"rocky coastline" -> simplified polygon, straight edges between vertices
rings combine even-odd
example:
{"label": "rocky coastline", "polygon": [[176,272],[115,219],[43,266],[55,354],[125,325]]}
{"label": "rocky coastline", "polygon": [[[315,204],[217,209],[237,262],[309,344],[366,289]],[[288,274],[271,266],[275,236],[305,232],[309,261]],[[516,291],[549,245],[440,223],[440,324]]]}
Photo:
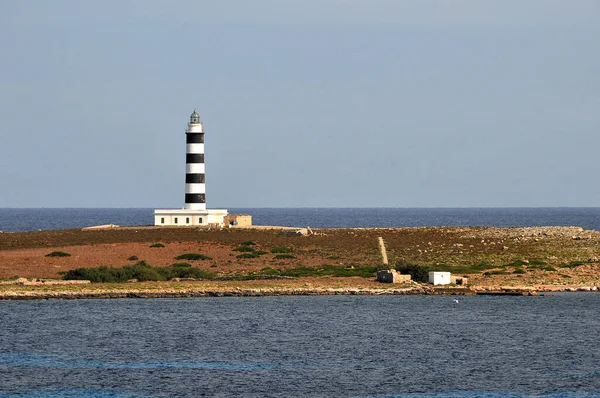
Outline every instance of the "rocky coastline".
{"label": "rocky coastline", "polygon": [[[61,300],[84,299],[168,298],[236,297],[295,296],[357,295],[362,296],[391,295],[438,295],[461,296],[536,296],[550,293],[567,292],[600,292],[599,288],[595,286],[541,286],[534,288],[519,288],[507,287],[493,288],[471,287],[440,287],[428,285],[418,285],[386,288],[320,287],[273,287],[251,288],[229,287],[213,288],[187,286],[174,288],[165,287],[152,289],[136,288],[134,283],[120,288],[104,288],[100,287],[94,290],[84,288],[88,281],[78,281],[78,283],[64,283],[64,281],[49,281],[42,283],[33,281],[29,284],[21,284],[24,288],[0,291],[0,300],[43,300],[56,299]],[[44,290],[42,286],[55,286],[78,285],[78,290],[60,290],[62,289]]]}

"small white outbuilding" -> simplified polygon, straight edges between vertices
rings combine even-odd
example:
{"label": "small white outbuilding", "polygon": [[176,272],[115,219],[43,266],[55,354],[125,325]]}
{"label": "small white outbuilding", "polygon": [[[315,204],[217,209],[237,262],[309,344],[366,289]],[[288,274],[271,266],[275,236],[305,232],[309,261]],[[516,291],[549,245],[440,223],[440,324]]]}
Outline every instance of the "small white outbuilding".
{"label": "small white outbuilding", "polygon": [[439,272],[433,271],[428,274],[429,279],[429,283],[433,284],[434,285],[443,285],[450,284],[451,282],[451,273],[449,272]]}

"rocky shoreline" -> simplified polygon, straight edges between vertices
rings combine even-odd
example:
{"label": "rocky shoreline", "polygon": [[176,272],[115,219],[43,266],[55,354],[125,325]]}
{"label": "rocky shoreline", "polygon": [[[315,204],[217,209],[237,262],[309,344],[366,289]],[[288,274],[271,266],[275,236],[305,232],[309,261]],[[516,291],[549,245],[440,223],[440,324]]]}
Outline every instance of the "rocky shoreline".
{"label": "rocky shoreline", "polygon": [[40,300],[57,299],[61,300],[84,299],[162,298],[191,298],[214,297],[253,297],[276,296],[306,296],[349,295],[371,296],[380,295],[436,295],[467,296],[485,295],[510,296],[537,296],[545,293],[568,292],[596,292],[600,290],[596,287],[558,287],[533,289],[529,288],[511,288],[487,289],[468,287],[447,287],[414,286],[408,287],[379,289],[375,288],[271,288],[249,289],[238,288],[226,289],[165,289],[155,290],[133,289],[105,289],[93,291],[88,290],[72,291],[60,291],[20,290],[0,292],[0,300]]}

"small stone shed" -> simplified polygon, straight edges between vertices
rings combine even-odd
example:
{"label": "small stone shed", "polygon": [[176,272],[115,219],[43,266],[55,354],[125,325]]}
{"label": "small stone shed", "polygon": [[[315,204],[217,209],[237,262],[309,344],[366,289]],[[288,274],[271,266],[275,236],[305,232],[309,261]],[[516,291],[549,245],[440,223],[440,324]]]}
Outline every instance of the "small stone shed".
{"label": "small stone shed", "polygon": [[247,214],[229,214],[227,217],[227,222],[226,220],[227,225],[231,226],[232,227],[247,227],[252,226],[252,216]]}
{"label": "small stone shed", "polygon": [[388,270],[382,270],[377,272],[377,281],[387,283],[400,283],[407,282],[411,280],[411,275],[404,275],[397,271],[393,269]]}

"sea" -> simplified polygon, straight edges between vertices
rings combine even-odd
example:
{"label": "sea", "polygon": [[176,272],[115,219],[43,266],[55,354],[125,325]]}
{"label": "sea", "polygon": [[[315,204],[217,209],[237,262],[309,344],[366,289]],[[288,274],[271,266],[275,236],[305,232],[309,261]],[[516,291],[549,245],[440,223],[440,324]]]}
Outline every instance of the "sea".
{"label": "sea", "polygon": [[[27,397],[315,397],[445,397],[454,398],[493,397],[600,397],[600,294],[591,292],[545,294],[535,297],[471,296],[445,296],[333,296],[241,297],[158,299],[0,301],[0,398]],[[502,209],[229,209],[235,212],[252,214],[255,224],[323,227],[395,227],[452,225],[465,226],[524,226],[561,225],[600,229],[600,208]],[[71,228],[110,223],[121,225],[151,225],[153,209],[0,209],[0,229],[5,232]]]}
{"label": "sea", "polygon": [[[534,226],[577,226],[587,229],[600,230],[600,208],[596,207],[586,208],[236,208],[228,209],[230,213],[251,214],[254,225],[267,225],[321,228],[387,228],[437,226],[489,226],[506,227],[517,226],[521,227]],[[153,209],[149,208],[0,208],[0,231],[9,232],[79,228],[95,225],[114,224],[123,226],[142,225],[153,225]]]}
{"label": "sea", "polygon": [[406,296],[226,297],[222,298],[0,301],[0,397],[387,397],[600,397],[600,316],[600,293],[558,293],[550,296],[520,297],[461,296],[456,303],[453,296]]}

